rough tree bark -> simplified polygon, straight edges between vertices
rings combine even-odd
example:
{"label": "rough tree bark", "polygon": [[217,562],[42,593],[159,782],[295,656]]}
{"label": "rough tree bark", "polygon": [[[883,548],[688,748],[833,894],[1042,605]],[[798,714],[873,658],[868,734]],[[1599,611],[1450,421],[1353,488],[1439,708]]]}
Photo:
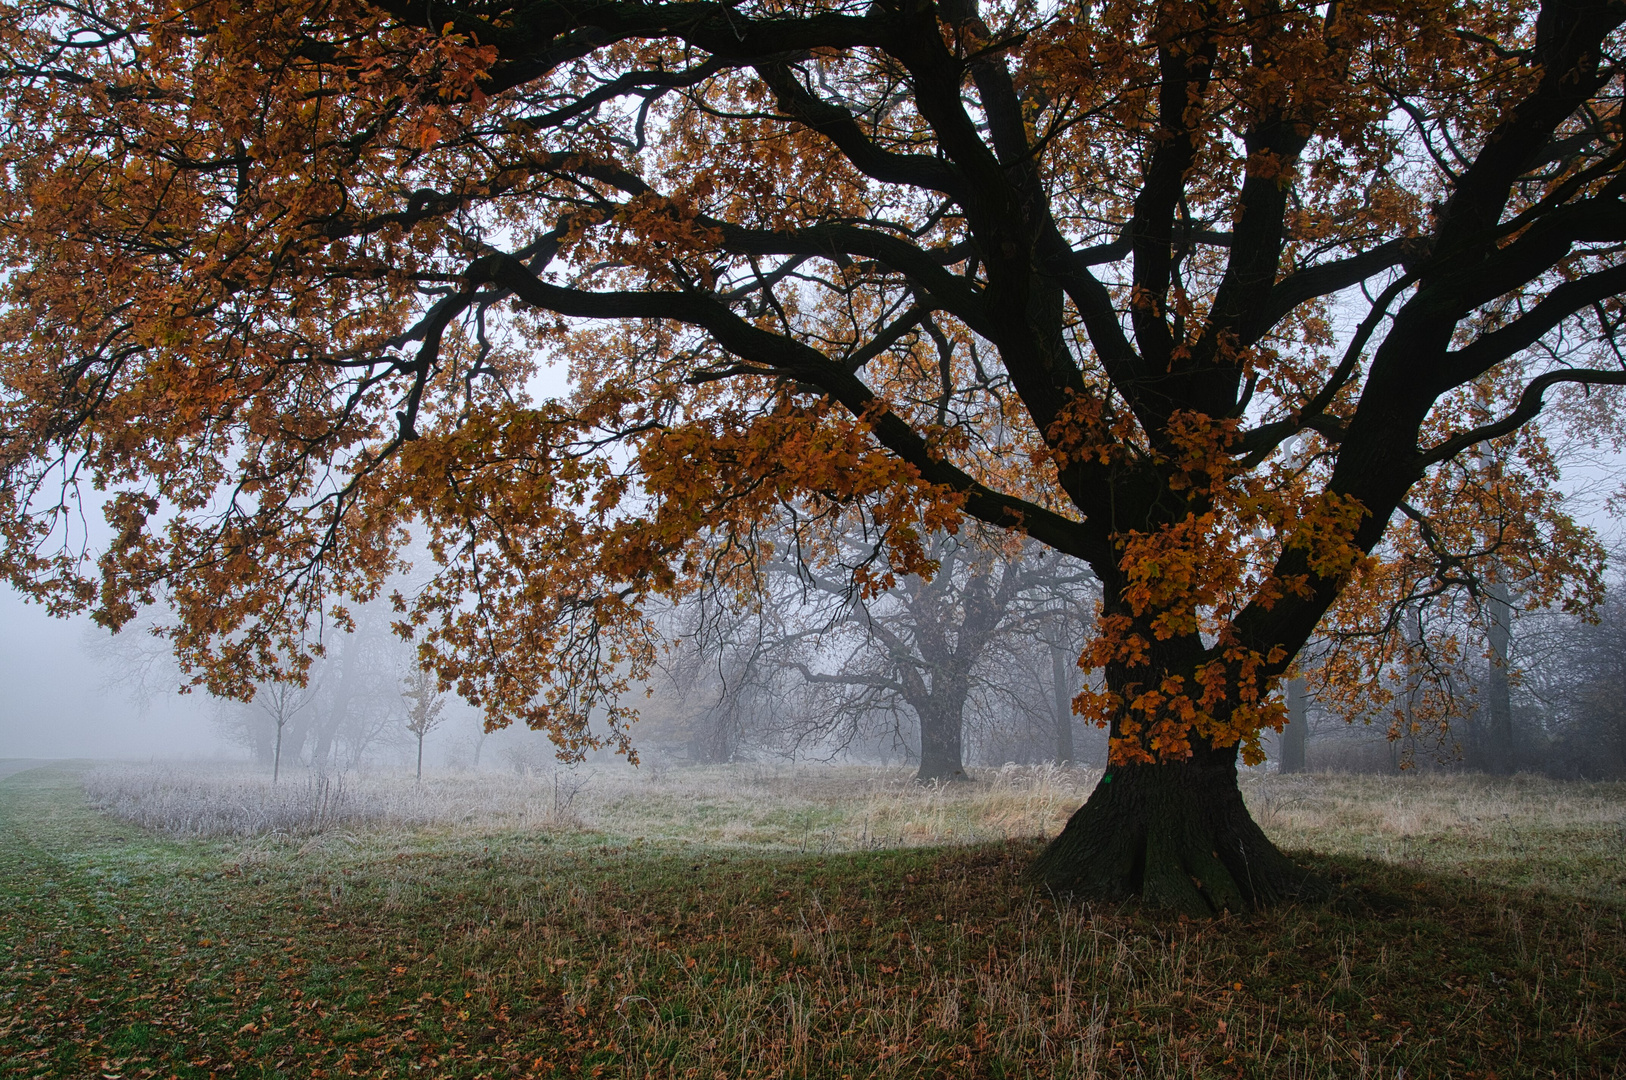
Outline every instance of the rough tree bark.
{"label": "rough tree bark", "polygon": [[964,767],[963,744],[963,716],[966,693],[957,694],[952,690],[937,694],[916,706],[920,724],[921,760],[916,779],[921,783],[966,781],[971,779]]}
{"label": "rough tree bark", "polygon": [[[1109,765],[1097,787],[1028,871],[1028,879],[1056,894],[1114,898],[1142,897],[1148,903],[1196,915],[1253,909],[1320,892],[1320,884],[1275,848],[1250,815],[1238,785],[1238,746],[1214,746],[1193,734],[1190,755],[1184,761]],[[1199,636],[1176,636],[1151,646],[1144,663],[1109,662],[1102,671],[1108,689],[1127,702],[1148,687],[1160,686],[1169,673],[1185,670],[1204,647]],[[1123,734],[1121,711],[1110,732],[1115,741]],[[1107,613],[1118,608],[1108,591]]]}

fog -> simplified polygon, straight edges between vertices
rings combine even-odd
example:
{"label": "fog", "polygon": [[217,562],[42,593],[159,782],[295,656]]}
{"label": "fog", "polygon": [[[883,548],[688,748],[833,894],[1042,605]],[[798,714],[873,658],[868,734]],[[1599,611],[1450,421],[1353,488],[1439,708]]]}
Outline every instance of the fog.
{"label": "fog", "polygon": [[212,720],[215,704],[205,696],[171,694],[154,698],[145,708],[138,706],[124,689],[113,685],[118,667],[96,657],[86,647],[86,634],[98,632],[85,616],[58,620],[8,588],[0,592],[0,758],[83,758],[114,759],[243,757],[245,752],[222,741]]}
{"label": "fog", "polygon": [[[245,709],[198,694],[179,694],[179,673],[154,664],[145,695],[133,694],[129,678],[132,650],[105,647],[108,636],[83,616],[58,620],[8,587],[0,587],[0,759],[257,760],[243,736]],[[1576,697],[1576,689],[1611,687],[1601,698],[1626,700],[1626,669],[1608,671],[1626,646],[1626,602],[1621,585],[1622,522],[1604,504],[1619,493],[1626,464],[1618,454],[1566,450],[1565,484],[1572,513],[1594,528],[1613,555],[1610,600],[1597,627],[1522,617],[1514,635],[1515,663],[1529,674],[1513,695],[1519,768],[1580,776],[1595,764],[1569,761],[1582,751],[1564,750],[1566,737],[1589,757],[1616,757],[1609,774],[1626,768],[1626,716]],[[800,754],[804,738],[788,741],[784,731],[721,730],[716,707],[696,707],[692,690],[683,694],[666,693],[641,707],[646,716],[634,738],[647,760],[746,760]],[[471,767],[526,770],[545,767],[554,755],[544,736],[518,729],[482,739],[475,711],[452,699],[442,723],[424,739],[425,770]],[[391,642],[363,664],[378,683],[360,695],[377,703],[371,742],[356,752],[387,772],[412,769],[412,739],[405,730],[398,682],[411,667],[407,647]],[[1312,768],[1387,768],[1397,753],[1375,729],[1349,730],[1341,721],[1311,712]],[[1002,737],[986,739],[973,764],[1039,760],[1032,748]],[[841,745],[861,758],[890,759],[899,739],[873,733],[848,736]],[[1475,768],[1471,745],[1448,755]],[[1081,742],[1072,760],[1090,763],[1096,755]],[[700,744],[726,734],[724,753]],[[766,713],[753,702],[748,710],[761,727]],[[298,745],[284,764],[298,766]],[[1005,678],[1038,682],[1012,670]],[[342,761],[324,748],[324,761]]]}

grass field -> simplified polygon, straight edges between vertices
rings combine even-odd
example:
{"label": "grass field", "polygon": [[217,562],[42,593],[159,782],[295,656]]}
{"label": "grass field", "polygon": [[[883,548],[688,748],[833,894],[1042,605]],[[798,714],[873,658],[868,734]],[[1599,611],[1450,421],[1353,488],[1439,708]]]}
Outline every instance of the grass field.
{"label": "grass field", "polygon": [[163,770],[113,773],[57,764],[0,778],[0,1075],[27,1077],[625,1076],[692,1077],[1606,1077],[1626,1074],[1626,787],[1454,778],[1249,778],[1249,798],[1266,831],[1335,884],[1331,902],[1197,923],[1126,908],[1058,905],[1019,886],[1018,872],[1094,780],[1088,773],[1011,769],[973,785],[924,791],[877,770],[675,770],[651,776],[471,777],[426,781],[284,782],[274,794],[249,775]]}

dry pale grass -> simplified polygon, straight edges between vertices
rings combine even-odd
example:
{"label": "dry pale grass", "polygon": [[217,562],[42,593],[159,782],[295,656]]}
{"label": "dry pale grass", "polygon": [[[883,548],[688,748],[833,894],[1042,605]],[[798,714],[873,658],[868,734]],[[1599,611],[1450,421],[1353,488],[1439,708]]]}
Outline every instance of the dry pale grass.
{"label": "dry pale grass", "polygon": [[584,789],[583,817],[596,827],[618,835],[781,850],[836,852],[892,847],[935,846],[1054,835],[1100,777],[1098,769],[1008,765],[998,770],[979,770],[976,782],[922,785],[914,781],[912,770],[851,766],[802,766],[777,770],[747,765],[667,770],[634,782],[622,777]]}
{"label": "dry pale grass", "polygon": [[358,774],[285,776],[280,783],[240,766],[150,765],[101,768],[88,773],[83,784],[91,806],[120,820],[176,836],[308,835],[369,827],[431,828],[475,833],[557,828],[586,829],[650,841],[675,841],[712,846],[826,852],[969,843],[1054,834],[1099,778],[1099,771],[1041,766],[984,770],[978,782],[920,786],[908,771],[855,766],[802,766],[779,769],[752,766],[635,770],[623,767],[585,767],[518,774],[464,773],[424,779]]}
{"label": "dry pale grass", "polygon": [[[361,774],[285,776],[280,784],[244,766],[150,765],[101,768],[86,775],[85,790],[92,807],[123,821],[176,836],[310,836],[336,831],[423,830],[462,836],[546,830],[587,831],[650,844],[818,853],[969,844],[1054,836],[1100,778],[1096,769],[1012,765],[978,772],[976,782],[921,786],[908,770],[855,766],[643,768],[592,766],[517,774],[465,773],[424,778]],[[1626,898],[1626,784],[1565,782],[1525,776],[1504,779],[1456,774],[1282,776],[1245,770],[1241,784],[1257,821],[1286,850],[1375,859],[1416,869],[1553,889],[1596,898]]]}
{"label": "dry pale grass", "polygon": [[1626,784],[1561,781],[1525,775],[1503,779],[1471,774],[1420,773],[1391,776],[1333,774],[1271,775],[1245,775],[1242,785],[1254,816],[1279,847],[1374,859],[1412,869],[1543,888],[1602,899],[1626,900]]}

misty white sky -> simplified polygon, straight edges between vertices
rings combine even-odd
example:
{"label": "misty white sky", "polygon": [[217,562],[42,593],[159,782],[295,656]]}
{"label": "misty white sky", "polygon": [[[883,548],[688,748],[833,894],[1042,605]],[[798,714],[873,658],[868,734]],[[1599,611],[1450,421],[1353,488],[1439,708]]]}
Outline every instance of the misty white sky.
{"label": "misty white sky", "polygon": [[244,752],[221,741],[210,719],[213,711],[209,699],[195,695],[153,700],[144,712],[136,707],[122,689],[103,686],[110,672],[84,648],[89,619],[55,620],[8,588],[0,589],[0,758],[51,758],[78,757],[126,759],[239,756]]}
{"label": "misty white sky", "polygon": [[[0,758],[82,758],[114,759],[247,757],[246,750],[222,739],[213,721],[215,704],[203,693],[155,698],[143,708],[136,707],[125,690],[108,684],[113,671],[87,648],[87,637],[106,633],[93,627],[87,618],[54,619],[6,585],[0,584]],[[526,385],[533,398],[559,397],[569,391],[568,374],[564,367],[545,363]],[[440,743],[450,736],[443,731],[430,741]]]}

